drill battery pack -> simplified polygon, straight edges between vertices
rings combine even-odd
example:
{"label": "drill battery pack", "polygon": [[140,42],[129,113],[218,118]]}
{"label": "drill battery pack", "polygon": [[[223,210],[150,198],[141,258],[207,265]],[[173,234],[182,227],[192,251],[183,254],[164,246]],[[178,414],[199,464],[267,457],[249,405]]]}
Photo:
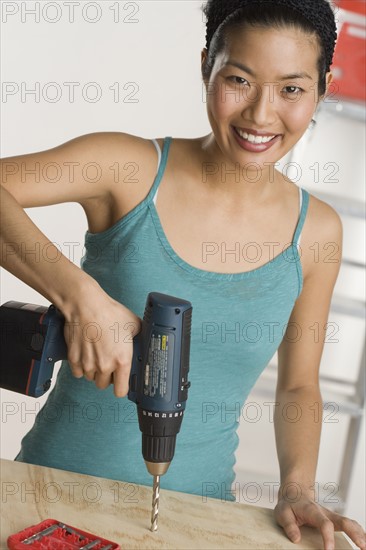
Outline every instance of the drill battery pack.
{"label": "drill battery pack", "polygon": [[36,525],[31,526],[19,532],[8,537],[7,542],[9,550],[21,550],[27,548],[34,550],[111,550],[121,550],[120,546],[116,543],[106,539],[65,524],[54,519],[47,519]]}

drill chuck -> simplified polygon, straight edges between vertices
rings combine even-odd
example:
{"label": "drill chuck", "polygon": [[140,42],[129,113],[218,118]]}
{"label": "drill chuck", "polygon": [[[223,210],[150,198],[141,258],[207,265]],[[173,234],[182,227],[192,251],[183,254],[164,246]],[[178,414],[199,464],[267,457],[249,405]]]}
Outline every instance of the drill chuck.
{"label": "drill chuck", "polygon": [[[176,411],[165,413],[155,413],[151,411],[146,411],[138,407],[138,416],[140,429],[142,433],[142,453],[147,469],[151,475],[163,475],[167,470],[174,456],[176,440],[176,436],[180,430],[183,417],[183,411],[176,412]],[[161,418],[161,414],[166,415],[166,418]]]}

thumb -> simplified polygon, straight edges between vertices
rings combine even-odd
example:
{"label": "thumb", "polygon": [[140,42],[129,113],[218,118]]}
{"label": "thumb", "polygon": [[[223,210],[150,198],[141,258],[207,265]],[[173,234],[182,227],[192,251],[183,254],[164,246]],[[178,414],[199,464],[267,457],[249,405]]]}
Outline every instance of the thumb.
{"label": "thumb", "polygon": [[294,543],[299,543],[301,540],[301,533],[299,528],[296,522],[296,518],[291,508],[287,505],[281,509],[276,511],[276,520],[279,525],[283,528],[288,538]]}

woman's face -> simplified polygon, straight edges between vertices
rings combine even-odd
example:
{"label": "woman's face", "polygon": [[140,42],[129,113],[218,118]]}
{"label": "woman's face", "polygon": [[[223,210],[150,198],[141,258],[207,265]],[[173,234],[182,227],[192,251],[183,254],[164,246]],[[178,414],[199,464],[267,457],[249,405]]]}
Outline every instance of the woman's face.
{"label": "woman's face", "polygon": [[[314,37],[294,28],[274,29],[248,27],[232,31],[227,39],[226,47],[216,58],[209,82],[205,82],[207,95],[207,109],[210,122],[218,145],[225,156],[240,164],[255,163],[263,167],[276,162],[286,155],[309,127],[318,103],[318,74],[317,63],[319,55],[319,47]],[[202,62],[208,53],[203,49]],[[332,74],[327,73],[328,85]],[[241,136],[237,134],[237,129],[242,129]]]}

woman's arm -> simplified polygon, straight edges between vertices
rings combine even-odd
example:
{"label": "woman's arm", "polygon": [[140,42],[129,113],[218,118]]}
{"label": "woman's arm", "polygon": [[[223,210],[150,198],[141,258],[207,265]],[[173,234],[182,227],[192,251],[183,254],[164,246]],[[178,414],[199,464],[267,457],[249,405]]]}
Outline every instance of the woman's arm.
{"label": "woman's arm", "polygon": [[[1,266],[45,297],[63,312],[66,301],[72,300],[72,293],[79,294],[82,287],[90,287],[90,291],[98,286],[97,282],[70,261],[63,255],[59,251],[32,221],[11,193],[0,185],[1,223],[0,241],[1,251]],[[57,262],[48,262],[47,257],[59,257]]]}
{"label": "woman's arm", "polygon": [[[82,205],[92,200],[101,201],[109,199],[115,184],[111,168],[117,160],[123,165],[141,151],[135,146],[136,139],[128,134],[114,133],[97,133],[81,136],[53,149],[26,155],[1,159],[1,266],[39,292],[58,307],[65,317],[64,334],[68,349],[68,359],[73,375],[94,381],[99,388],[104,388],[113,382],[116,396],[127,395],[133,348],[131,335],[140,331],[141,321],[133,312],[111,298],[92,277],[59,253],[59,251],[39,229],[22,208],[76,201]],[[89,322],[97,323],[103,336],[92,342],[84,338],[84,328]],[[91,165],[99,169],[99,176],[94,183],[85,176],[86,167]],[[114,334],[110,327],[119,321],[121,339],[116,344]],[[59,258],[57,262],[48,262],[47,255]],[[123,185],[121,193],[127,196],[127,191]]]}
{"label": "woman's arm", "polygon": [[[277,450],[280,465],[281,485],[296,477],[297,482],[302,482],[310,490],[314,486],[321,430],[322,402],[319,387],[319,371],[326,335],[326,326],[329,314],[331,299],[340,268],[342,253],[342,224],[338,215],[332,208],[322,208],[323,218],[320,222],[324,229],[316,235],[314,241],[308,244],[313,247],[316,238],[319,250],[323,252],[323,257],[312,259],[305,249],[307,245],[305,240],[303,255],[310,266],[304,279],[302,291],[293,309],[284,338],[278,350],[278,378],[275,401],[281,403],[276,409],[274,418]],[[329,256],[329,246],[336,252]],[[313,202],[313,210],[320,205]]]}
{"label": "woman's arm", "polygon": [[[107,169],[110,159],[106,154],[111,137],[107,134],[97,133],[80,136],[49,150],[1,159],[1,194],[0,198],[1,216],[0,242],[1,246],[1,261],[0,265],[44,296],[62,310],[65,303],[70,297],[71,288],[77,294],[80,287],[88,284],[92,287],[99,286],[93,279],[65,257],[38,228],[23,209],[32,207],[45,206],[67,202],[80,202],[92,199],[100,199],[108,194],[111,180],[111,172]],[[84,177],[85,169],[89,162],[99,166],[101,177],[93,184]],[[59,258],[57,262],[49,262],[46,257]]]}
{"label": "woman's arm", "polygon": [[[300,526],[306,524],[320,529],[326,550],[334,549],[334,530],[343,530],[360,548],[365,549],[364,533],[361,526],[349,519],[325,509],[316,502],[314,489],[322,422],[322,400],[319,387],[319,370],[325,339],[331,299],[340,268],[342,252],[342,223],[337,213],[331,207],[317,200],[313,206],[313,212],[318,210],[317,232],[310,246],[317,242],[323,254],[318,261],[312,261],[303,284],[303,289],[293,309],[285,336],[278,350],[278,380],[276,392],[276,406],[274,418],[277,451],[280,467],[280,486],[275,515],[278,522],[284,529],[290,540],[300,542]],[[335,254],[329,255],[329,250],[335,250]]]}

